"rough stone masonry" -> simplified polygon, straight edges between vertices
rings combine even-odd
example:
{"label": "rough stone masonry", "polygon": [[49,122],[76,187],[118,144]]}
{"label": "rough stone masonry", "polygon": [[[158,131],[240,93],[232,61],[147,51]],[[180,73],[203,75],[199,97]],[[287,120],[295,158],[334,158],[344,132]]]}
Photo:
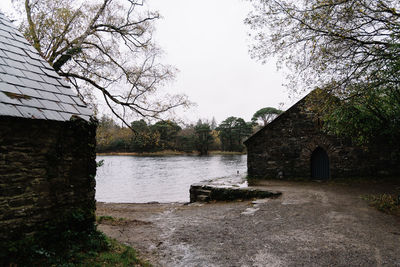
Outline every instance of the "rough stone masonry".
{"label": "rough stone masonry", "polygon": [[252,178],[280,178],[284,179],[303,178],[312,178],[311,161],[314,152],[318,148],[326,152],[329,163],[329,178],[369,177],[384,176],[399,176],[400,170],[399,157],[400,153],[399,148],[393,147],[383,141],[368,147],[361,147],[354,144],[349,140],[325,133],[322,129],[320,118],[311,110],[309,100],[313,93],[311,93],[299,101],[273,121],[245,141],[248,153],[248,175]]}
{"label": "rough stone masonry", "polygon": [[31,234],[40,229],[46,222],[57,221],[69,211],[79,209],[86,213],[86,220],[89,225],[94,222],[95,198],[95,180],[96,166],[95,143],[96,123],[89,123],[79,118],[64,122],[5,117],[0,117],[0,239],[4,240],[17,238],[22,235]]}

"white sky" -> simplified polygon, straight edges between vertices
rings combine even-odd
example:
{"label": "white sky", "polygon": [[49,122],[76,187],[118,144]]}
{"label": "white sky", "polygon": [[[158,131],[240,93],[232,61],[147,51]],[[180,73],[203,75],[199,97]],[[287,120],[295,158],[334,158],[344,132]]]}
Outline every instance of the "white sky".
{"label": "white sky", "polygon": [[[185,93],[191,101],[198,105],[183,113],[178,111],[178,115],[189,121],[196,122],[199,118],[210,119],[214,116],[218,123],[230,116],[243,117],[247,122],[258,109],[269,106],[278,107],[279,103],[285,103],[284,109],[288,108],[294,101],[289,99],[287,89],[281,85],[285,82],[282,74],[276,71],[275,62],[272,58],[264,66],[249,57],[248,49],[252,41],[248,36],[249,29],[244,25],[243,21],[250,9],[249,2],[242,0],[148,0],[149,7],[160,12],[163,18],[157,22],[155,38],[165,53],[163,60],[179,69],[175,82],[167,88],[170,93]],[[7,13],[11,7],[11,0],[1,0],[0,8]]]}

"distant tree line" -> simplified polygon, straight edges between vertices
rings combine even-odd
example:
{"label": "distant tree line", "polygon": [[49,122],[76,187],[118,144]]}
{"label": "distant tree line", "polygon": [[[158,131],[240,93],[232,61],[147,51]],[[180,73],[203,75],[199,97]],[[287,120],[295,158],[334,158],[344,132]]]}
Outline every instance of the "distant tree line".
{"label": "distant tree line", "polygon": [[[149,123],[144,120],[139,120],[131,122],[131,129],[117,124],[111,117],[104,116],[99,120],[99,124],[97,132],[97,152],[154,152],[166,150],[170,150],[186,152],[191,152],[196,151],[205,156],[210,151],[214,151],[218,150],[222,151],[243,152],[245,148],[243,141],[262,126],[257,123],[257,117],[262,118],[257,111],[251,122],[246,122],[244,119],[231,116],[224,120],[218,126],[214,118],[211,121],[207,120],[200,120],[195,124],[182,125],[170,120]],[[276,110],[274,110],[272,116],[276,115]],[[261,112],[265,118],[265,113]]]}

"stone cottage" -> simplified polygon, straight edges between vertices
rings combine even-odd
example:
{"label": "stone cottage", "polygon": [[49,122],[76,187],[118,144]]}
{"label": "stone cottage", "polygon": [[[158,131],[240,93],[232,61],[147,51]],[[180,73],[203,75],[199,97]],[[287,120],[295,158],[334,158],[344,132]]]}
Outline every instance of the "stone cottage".
{"label": "stone cottage", "polygon": [[244,142],[248,151],[248,176],[254,178],[281,178],[285,179],[300,178],[322,179],[356,177],[368,177],[388,175],[399,175],[400,167],[393,152],[393,148],[383,145],[376,147],[364,148],[353,145],[351,141],[325,134],[321,129],[321,122],[316,114],[312,112],[309,102],[312,93],[310,93]]}
{"label": "stone cottage", "polygon": [[92,118],[92,112],[77,96],[69,86],[38,53],[4,15],[0,12],[0,240],[15,240],[36,232],[49,223],[54,222],[62,223],[66,213],[79,210],[88,226],[93,225],[95,205],[95,137],[96,123]]}

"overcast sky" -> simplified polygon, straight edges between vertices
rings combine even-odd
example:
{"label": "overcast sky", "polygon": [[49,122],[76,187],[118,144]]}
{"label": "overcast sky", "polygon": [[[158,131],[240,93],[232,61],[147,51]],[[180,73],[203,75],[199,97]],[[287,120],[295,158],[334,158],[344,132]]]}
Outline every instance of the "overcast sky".
{"label": "overcast sky", "polygon": [[[250,58],[248,48],[252,41],[248,36],[249,28],[244,25],[243,21],[250,9],[249,2],[242,0],[148,0],[149,7],[160,12],[163,18],[157,22],[155,38],[165,52],[163,60],[179,69],[175,82],[167,88],[172,93],[185,93],[197,106],[184,113],[180,112],[178,114],[188,121],[196,121],[200,118],[210,119],[214,116],[218,123],[230,116],[243,117],[247,122],[257,110],[267,106],[278,107],[279,103],[285,103],[284,109],[288,108],[296,99],[289,100],[287,89],[281,85],[285,82],[283,75],[276,71],[275,61],[271,59],[264,65]],[[11,0],[1,0],[1,8],[7,12],[11,6]]]}

